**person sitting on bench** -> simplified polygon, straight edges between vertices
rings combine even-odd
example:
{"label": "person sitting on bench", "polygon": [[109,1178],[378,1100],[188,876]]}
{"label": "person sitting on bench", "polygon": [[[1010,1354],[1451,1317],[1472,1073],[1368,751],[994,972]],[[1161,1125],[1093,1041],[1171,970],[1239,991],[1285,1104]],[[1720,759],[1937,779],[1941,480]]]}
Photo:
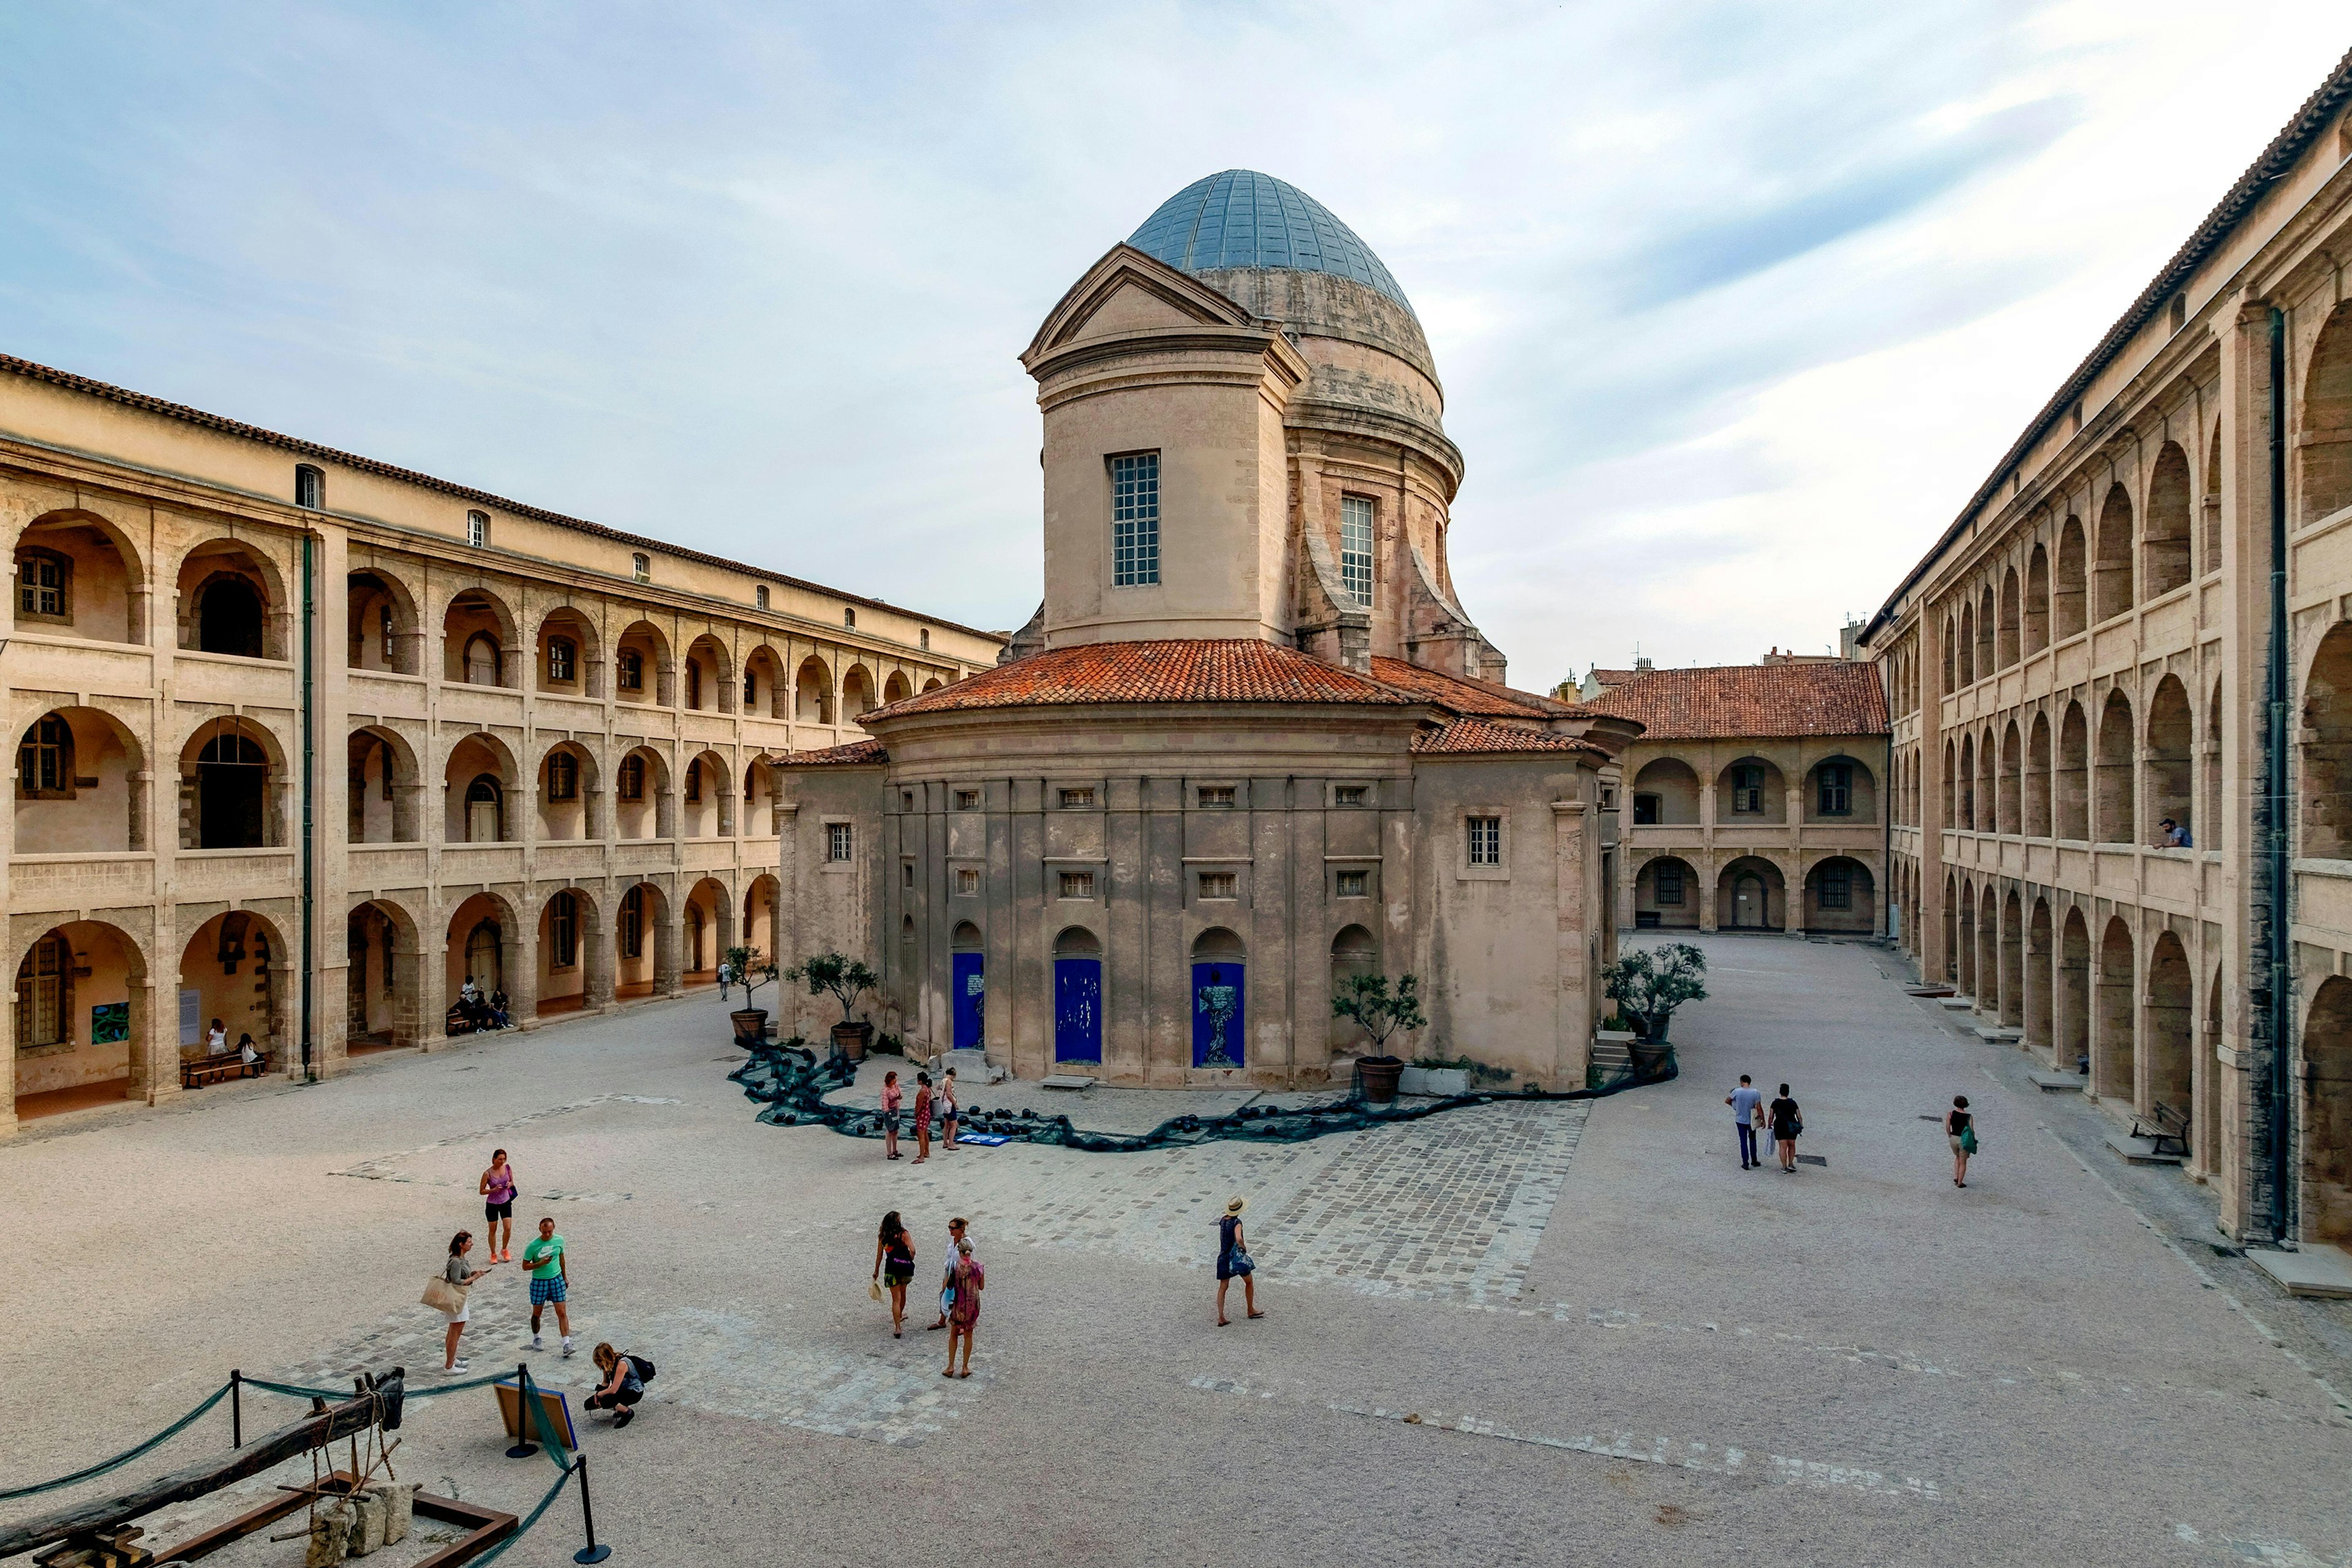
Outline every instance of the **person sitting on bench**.
{"label": "person sitting on bench", "polygon": [[502,987],[494,992],[488,1001],[488,1016],[490,1026],[502,1030],[510,1027],[510,1005],[509,997]]}
{"label": "person sitting on bench", "polygon": [[243,1033],[240,1037],[237,1051],[240,1059],[247,1068],[262,1063],[263,1058],[257,1048],[249,1033]]}

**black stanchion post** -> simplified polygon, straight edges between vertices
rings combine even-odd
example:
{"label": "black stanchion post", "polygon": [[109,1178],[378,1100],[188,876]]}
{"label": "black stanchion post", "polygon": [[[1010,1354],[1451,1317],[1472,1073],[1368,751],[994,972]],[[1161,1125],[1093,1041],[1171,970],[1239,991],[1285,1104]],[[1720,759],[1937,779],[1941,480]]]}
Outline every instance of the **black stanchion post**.
{"label": "black stanchion post", "polygon": [[537,1446],[527,1439],[532,1421],[530,1380],[527,1363],[518,1363],[517,1396],[516,1444],[506,1451],[506,1456],[511,1458],[528,1458],[538,1451]]}
{"label": "black stanchion post", "polygon": [[576,1458],[573,1468],[579,1479],[583,1507],[583,1523],[587,1542],[586,1546],[572,1556],[576,1564],[599,1564],[612,1555],[609,1544],[599,1544],[594,1536],[592,1507],[588,1484],[586,1458],[583,1453]]}
{"label": "black stanchion post", "polygon": [[233,1447],[242,1447],[241,1425],[241,1389],[242,1376],[240,1369],[233,1369],[231,1378],[232,1428]]}

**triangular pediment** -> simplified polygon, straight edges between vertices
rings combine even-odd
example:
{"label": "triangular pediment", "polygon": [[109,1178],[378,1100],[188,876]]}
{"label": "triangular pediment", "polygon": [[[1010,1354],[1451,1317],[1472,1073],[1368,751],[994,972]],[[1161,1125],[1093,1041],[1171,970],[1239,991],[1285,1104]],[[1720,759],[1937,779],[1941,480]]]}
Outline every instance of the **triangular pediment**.
{"label": "triangular pediment", "polygon": [[1114,247],[1072,286],[1042,324],[1023,359],[1024,364],[1063,346],[1092,338],[1142,331],[1202,326],[1246,327],[1254,321],[1249,311],[1223,293],[1127,244]]}

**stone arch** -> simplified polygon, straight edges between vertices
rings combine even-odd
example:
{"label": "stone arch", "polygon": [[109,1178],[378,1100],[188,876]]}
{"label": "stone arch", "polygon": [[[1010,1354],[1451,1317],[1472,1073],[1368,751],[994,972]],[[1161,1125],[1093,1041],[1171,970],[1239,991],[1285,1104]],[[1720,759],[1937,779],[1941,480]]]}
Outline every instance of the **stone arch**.
{"label": "stone arch", "polygon": [[151,1063],[152,990],[147,956],[134,936],[109,921],[68,920],[34,933],[16,952],[12,1078],[7,1093],[17,1118],[29,1119],[118,1099],[145,1099],[154,1088],[150,1076],[157,1064]]}
{"label": "stone arch", "polygon": [[346,1054],[364,1054],[370,1050],[413,1047],[434,1031],[425,1028],[423,1010],[425,954],[415,917],[398,900],[380,897],[355,901],[346,916]]}
{"label": "stone arch", "polygon": [[2301,855],[2313,858],[2352,859],[2352,621],[2339,621],[2324,635],[2305,671],[2302,704],[2302,810]]}
{"label": "stone arch", "polygon": [[2095,771],[2095,827],[2099,843],[2128,844],[2137,840],[2137,822],[2134,767],[2137,739],[2130,700],[2120,687],[2110,689],[2103,706],[2097,739],[2097,754]]}
{"label": "stone arch", "polygon": [[2057,763],[2053,774],[2056,837],[2086,843],[2091,839],[2088,722],[2080,701],[2070,700],[2061,723]]}
{"label": "stone arch", "polygon": [[1973,883],[1965,878],[1958,884],[1956,904],[1957,922],[1949,927],[1954,932],[1953,947],[1955,955],[1956,983],[1962,993],[1973,998],[1980,998],[1977,921],[1977,903]]}
{"label": "stone arch", "polygon": [[[508,994],[511,1011],[529,1017],[536,1009],[530,1003],[535,993],[525,972],[522,926],[513,907],[502,894],[487,889],[470,894],[452,908],[445,926],[442,1011],[436,1022],[446,1035],[459,1005],[464,984],[469,974],[485,1000],[502,990]],[[456,1033],[467,1032],[462,1023]]]}
{"label": "stone arch", "polygon": [[461,734],[451,746],[444,769],[445,801],[444,829],[445,843],[509,843],[520,840],[519,805],[511,797],[520,778],[516,760],[502,740],[486,731]]}
{"label": "stone arch", "polygon": [[790,691],[783,676],[782,661],[774,647],[762,643],[750,650],[744,660],[740,710],[747,715],[757,715],[780,720],[790,719]]}
{"label": "stone arch", "polygon": [[843,677],[840,700],[843,722],[856,722],[877,705],[874,678],[870,670],[861,662],[851,665]]}
{"label": "stone arch", "polygon": [[2141,549],[2145,597],[2151,600],[2187,584],[2191,577],[2193,495],[2191,475],[2186,453],[2177,442],[2168,441],[2161,447],[2149,481]]}
{"label": "stone arch", "polygon": [[599,902],[592,893],[575,885],[554,889],[542,898],[537,918],[536,992],[532,1016],[546,1016],[568,1012],[602,1009],[613,1002],[614,950],[605,929]]}
{"label": "stone arch", "polygon": [[[1382,973],[1379,944],[1371,931],[1360,924],[1348,924],[1333,936],[1329,951],[1329,983],[1332,996],[1343,995],[1351,979],[1359,975],[1377,975]],[[1330,1049],[1335,1056],[1351,1057],[1361,1053],[1370,1044],[1370,1037],[1360,1025],[1351,1018],[1334,1016],[1331,1023]]]}
{"label": "stone arch", "polygon": [[180,755],[181,848],[185,849],[276,847],[287,843],[286,808],[291,782],[286,756],[275,735],[265,727],[241,717],[220,717],[206,721],[193,731]]}
{"label": "stone arch", "polygon": [[836,699],[830,668],[821,658],[812,654],[803,659],[794,676],[794,718],[801,722],[831,725],[836,721]]}
{"label": "stone arch", "polygon": [[1780,767],[1769,759],[1751,752],[1726,765],[1717,778],[1717,822],[1720,825],[1739,823],[1775,824],[1786,821],[1786,784]]}
{"label": "stone arch", "polygon": [[1942,826],[1956,828],[1965,826],[1957,810],[1959,773],[1955,742],[1947,738],[1944,752],[1944,763],[1941,779],[1941,807]]}
{"label": "stone arch", "polygon": [[2221,768],[2222,715],[2221,699],[2221,682],[2217,678],[2210,696],[2205,731],[2200,743],[2204,793],[2198,808],[2200,826],[2196,828],[2193,842],[2215,850],[2221,847],[2220,830],[2223,821]]}
{"label": "stone arch", "polygon": [[744,895],[740,943],[751,948],[755,954],[781,963],[777,952],[778,931],[776,919],[781,883],[774,874],[763,872],[753,878]]}
{"label": "stone arch", "polygon": [[1997,625],[1998,609],[1994,586],[1989,580],[1980,590],[1977,620],[1976,672],[1979,679],[1990,679],[2000,667],[1998,660]]}
{"label": "stone arch", "polygon": [[276,563],[265,553],[232,538],[214,538],[199,543],[183,556],[177,575],[179,605],[179,647],[184,650],[239,657],[283,660],[289,655],[284,584]]}
{"label": "stone arch", "polygon": [[2093,624],[2104,623],[2128,611],[2134,604],[2132,566],[2134,521],[2130,494],[2120,482],[2111,483],[2098,520],[2092,568]]}
{"label": "stone arch", "polygon": [[421,674],[422,629],[414,592],[400,575],[381,564],[352,567],[346,579],[347,668],[415,675]]}
{"label": "stone arch", "polygon": [[2024,585],[2021,610],[2021,653],[2028,657],[2044,650],[2050,643],[2050,598],[2052,586],[2049,556],[2045,545],[2037,542],[2031,552]]}
{"label": "stone arch", "polygon": [[567,605],[551,609],[541,619],[538,632],[535,658],[538,690],[545,693],[600,700],[604,694],[604,662],[601,636],[594,621],[580,608]]}
{"label": "stone arch", "polygon": [[1802,812],[1805,822],[1871,824],[1878,819],[1877,782],[1871,769],[1858,758],[1844,752],[1820,759],[1808,770],[1802,795]]}
{"label": "stone arch", "polygon": [[2160,679],[2149,702],[2146,737],[2147,810],[2158,829],[2168,817],[2185,830],[2191,829],[2192,784],[2194,742],[2193,722],[2185,687],[2178,677],[2168,674]]}
{"label": "stone arch", "polygon": [[2134,1016],[2137,999],[2135,942],[2128,924],[2118,915],[2108,921],[2100,942],[2095,1036],[2095,1049],[2093,1093],[2134,1102],[2137,1088]]}
{"label": "stone arch", "polygon": [[735,909],[731,892],[716,878],[704,877],[694,883],[682,904],[680,965],[684,982],[716,984],[718,967],[727,949],[736,943]]}
{"label": "stone arch", "polygon": [[940,689],[944,683],[935,675],[924,680],[922,690],[926,694],[934,690]]}
{"label": "stone arch", "polygon": [[1816,860],[1805,872],[1803,925],[1807,931],[1866,935],[1878,930],[1874,880],[1867,865],[1850,857],[1829,856]]}
{"label": "stone arch", "polygon": [[781,776],[773,761],[764,753],[754,756],[745,764],[740,821],[742,837],[778,837],[776,811],[780,797]]}
{"label": "stone arch", "polygon": [[2021,894],[2012,887],[2002,896],[1999,938],[2000,984],[1999,1020],[2002,1026],[2022,1029],[2025,1011],[2024,994],[2026,931],[2024,911]]}
{"label": "stone arch", "polygon": [[2301,521],[2308,525],[2352,505],[2352,300],[2337,304],[2326,319],[2315,342],[2304,384],[2302,432],[2297,452],[2302,496]]}
{"label": "stone arch", "polygon": [[626,626],[616,640],[614,655],[614,695],[620,702],[672,707],[676,705],[676,674],[667,637],[649,620],[638,619]]}
{"label": "stone arch", "polygon": [[2000,594],[1996,651],[1999,668],[2007,668],[2020,661],[2023,631],[2021,595],[2019,576],[2014,566],[2004,568]]}
{"label": "stone arch", "polygon": [[623,890],[617,908],[614,934],[616,997],[627,998],[676,994],[678,988],[677,949],[667,894],[655,882],[642,880]]}
{"label": "stone arch", "polygon": [[1988,878],[1979,888],[1976,922],[1978,989],[1974,993],[1979,1010],[1998,1019],[2001,1011],[2007,977],[2002,973],[2000,941],[2000,902],[1994,881]]}
{"label": "stone arch", "polygon": [[2212,429],[2207,450],[2204,491],[2201,508],[2203,526],[2201,558],[2201,572],[2210,574],[2221,571],[2222,550],[2221,529],[2221,426],[2218,420]]}
{"label": "stone arch", "polygon": [[2048,1060],[2053,1049],[2053,1026],[2054,944],[2052,911],[2048,898],[2036,897],[2026,927],[2022,996],[2023,1044],[2039,1057]]}
{"label": "stone arch", "polygon": [[1718,929],[1778,931],[1785,928],[1787,919],[1785,878],[1780,867],[1768,858],[1742,855],[1727,863],[1717,877],[1717,923]]}
{"label": "stone arch", "polygon": [[893,670],[885,682],[882,703],[887,706],[905,700],[912,694],[912,688],[904,671]]}
{"label": "stone arch", "polygon": [[690,710],[712,710],[732,713],[738,710],[733,662],[730,650],[717,636],[707,632],[695,637],[687,648],[682,666],[685,686],[682,704]]}
{"label": "stone arch", "polygon": [[1978,736],[1977,826],[1978,831],[1990,833],[1997,830],[2000,785],[1995,734],[1989,723]]}
{"label": "stone arch", "polygon": [[120,526],[94,511],[65,508],[35,518],[16,536],[16,624],[18,632],[140,646],[146,643],[151,593],[145,560],[130,536]]}
{"label": "stone arch", "polygon": [[520,688],[520,680],[514,654],[520,645],[515,617],[503,598],[490,588],[476,585],[453,595],[443,615],[443,681],[478,686]]}
{"label": "stone arch", "polygon": [[2146,1097],[2147,1110],[2159,1103],[2194,1116],[2194,1020],[2192,972],[2181,939],[2169,930],[2158,932],[2147,956],[2144,1037],[2147,1060]]}
{"label": "stone arch", "polygon": [[253,910],[237,908],[212,916],[196,928],[183,945],[179,962],[178,992],[197,992],[198,1038],[191,1043],[182,1030],[182,1047],[184,1054],[202,1054],[213,1022],[220,1022],[227,1049],[238,1049],[243,1036],[250,1033],[255,1047],[275,1070],[299,1064],[296,1008],[299,988],[299,967],[294,951],[274,921]]}
{"label": "stone arch", "polygon": [[539,837],[543,842],[601,840],[606,836],[604,795],[596,758],[588,746],[567,739],[546,746],[534,770]]}
{"label": "stone arch", "polygon": [[2301,1042],[2305,1076],[2300,1099],[2300,1237],[2305,1242],[2352,1243],[2352,979],[2331,975],[2319,985],[2306,1013]]}
{"label": "stone arch", "polygon": [[716,751],[705,750],[688,759],[681,773],[678,812],[680,837],[694,838],[734,836],[737,801],[730,765]]}
{"label": "stone arch", "polygon": [[1958,624],[1955,617],[1947,616],[1942,642],[1942,689],[1948,694],[1957,689],[1958,683],[1956,679],[1957,662],[1957,650],[1959,645]]}
{"label": "stone arch", "polygon": [[2052,733],[2046,711],[2034,711],[2027,744],[2022,784],[2022,831],[2026,837],[2049,837],[2053,836],[2052,807],[2053,764]]}
{"label": "stone arch", "polygon": [[2084,529],[2079,518],[2069,513],[2061,526],[2054,578],[2051,600],[2053,640],[2062,641],[2085,631],[2088,623],[2087,558]]}
{"label": "stone arch", "polygon": [[38,714],[19,734],[13,822],[14,850],[19,854],[108,853],[147,849],[150,781],[144,750],[134,731],[103,709],[67,705]]}
{"label": "stone arch", "polygon": [[2064,910],[2060,947],[2053,1025],[2053,1066],[2062,1070],[2088,1073],[2091,1046],[2092,948],[2085,918],[2079,908],[2070,905]]}
{"label": "stone arch", "polygon": [[1968,987],[1962,983],[1960,926],[1963,907],[1955,876],[1948,872],[1944,885],[1942,901],[1942,929],[1944,948],[1941,978],[1965,992]]}
{"label": "stone arch", "polygon": [[658,749],[641,744],[625,752],[616,763],[613,809],[616,836],[623,840],[667,839],[677,837],[677,803],[670,786],[668,762]]}
{"label": "stone arch", "polygon": [[1959,744],[1958,783],[1958,808],[1956,825],[1961,829],[1973,831],[1977,828],[1978,773],[1976,756],[1976,737],[1972,731],[1963,735]]}
{"label": "stone arch", "polygon": [[1246,947],[1242,938],[1230,929],[1215,925],[1202,931],[1192,944],[1191,990],[1193,1047],[1192,1066],[1202,1068],[1236,1068],[1247,1065]]}
{"label": "stone arch", "polygon": [[1680,857],[1662,854],[1642,862],[1635,874],[1635,923],[1637,928],[1696,929],[1702,924],[1700,918],[1706,889],[1695,868]]}
{"label": "stone arch", "polygon": [[347,834],[352,844],[414,843],[421,840],[420,804],[424,786],[414,746],[397,730],[386,725],[363,725],[351,731],[347,738]]}
{"label": "stone arch", "polygon": [[1964,599],[1959,611],[1957,639],[1957,650],[1958,664],[1958,686],[1965,687],[1973,683],[1979,677],[1976,651],[1977,641],[1975,610],[1972,602]]}
{"label": "stone arch", "polygon": [[1700,818],[1701,784],[1690,764],[1676,757],[1657,757],[1643,766],[1633,782],[1633,825],[1696,825]]}
{"label": "stone arch", "polygon": [[2025,769],[2022,737],[2018,724],[2013,718],[2006,725],[2001,737],[1999,767],[1999,785],[1996,801],[1996,831],[2007,835],[2023,834],[2023,786]]}

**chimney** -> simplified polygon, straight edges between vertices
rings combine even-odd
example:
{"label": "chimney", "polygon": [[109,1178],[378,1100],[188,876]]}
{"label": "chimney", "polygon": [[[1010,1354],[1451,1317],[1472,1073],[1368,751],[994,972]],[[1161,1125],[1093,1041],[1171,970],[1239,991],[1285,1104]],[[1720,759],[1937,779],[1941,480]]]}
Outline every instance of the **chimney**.
{"label": "chimney", "polygon": [[1637,653],[1634,658],[1633,668],[1636,673],[1649,673],[1654,668],[1654,662],[1650,657]]}

